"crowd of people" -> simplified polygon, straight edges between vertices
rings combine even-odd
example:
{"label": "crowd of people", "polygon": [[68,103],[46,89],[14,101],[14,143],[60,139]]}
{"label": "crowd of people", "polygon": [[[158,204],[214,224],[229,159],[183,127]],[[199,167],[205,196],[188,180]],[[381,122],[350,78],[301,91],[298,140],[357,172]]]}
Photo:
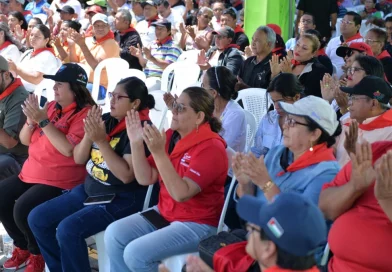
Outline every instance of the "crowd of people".
{"label": "crowd of people", "polygon": [[[231,271],[274,271],[389,272],[392,266],[392,174],[392,18],[392,0],[298,0],[294,36],[284,41],[281,26],[274,24],[261,25],[252,33],[244,33],[245,0],[82,0],[33,0],[0,0],[0,220],[14,244],[12,256],[4,262],[3,268],[16,270],[25,266],[26,272],[44,272],[45,266],[52,272],[91,271],[86,239],[102,231],[111,271],[172,271],[161,262],[169,257],[198,251],[202,241],[215,239],[225,199],[229,199],[225,223],[227,233],[241,240],[213,252],[213,263],[204,257],[189,256],[185,265],[186,272]],[[186,51],[193,51],[197,57],[192,61],[201,68],[198,82],[191,82],[178,96],[167,92],[161,97],[172,114],[170,129],[160,131],[151,121],[149,114],[155,107],[154,91],[161,89],[163,71]],[[108,74],[104,68],[100,77],[98,97],[92,97],[94,73],[100,62],[110,58],[121,58],[133,69],[144,71],[146,80],[130,77],[119,80],[113,90],[108,89]],[[247,114],[237,96],[249,88],[258,88],[265,93],[267,112],[259,121],[253,142],[247,143]],[[147,210],[143,209],[149,185],[154,185],[154,194]],[[49,81],[54,83],[53,89],[35,92]],[[105,113],[99,105],[110,100],[110,111]],[[231,183],[233,175],[235,179],[233,194],[228,194]],[[361,32],[362,25],[371,26],[365,34]],[[54,93],[54,101],[48,98],[49,91]],[[237,152],[230,158],[228,149]]]}

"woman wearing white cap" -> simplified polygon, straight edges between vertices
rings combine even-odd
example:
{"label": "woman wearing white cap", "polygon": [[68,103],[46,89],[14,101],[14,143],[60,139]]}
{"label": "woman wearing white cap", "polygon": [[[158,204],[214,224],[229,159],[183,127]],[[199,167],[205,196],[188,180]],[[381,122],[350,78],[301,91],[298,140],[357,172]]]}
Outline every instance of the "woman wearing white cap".
{"label": "woman wearing white cap", "polygon": [[292,104],[279,101],[279,107],[287,114],[283,127],[283,145],[276,146],[269,151],[265,158],[256,159],[253,155],[237,154],[233,160],[233,169],[239,183],[236,194],[240,197],[247,194],[270,200],[278,193],[292,191],[302,194],[316,204],[323,184],[332,180],[339,171],[339,166],[334,155],[332,146],[335,142],[335,137],[341,133],[341,126],[336,118],[336,114],[326,100],[313,96],[309,96]]}

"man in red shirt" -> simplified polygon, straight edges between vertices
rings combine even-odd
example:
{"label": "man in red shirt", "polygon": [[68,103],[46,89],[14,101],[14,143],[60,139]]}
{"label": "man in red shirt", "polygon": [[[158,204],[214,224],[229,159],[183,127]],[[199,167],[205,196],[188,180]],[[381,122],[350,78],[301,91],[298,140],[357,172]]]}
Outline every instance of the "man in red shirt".
{"label": "man in red shirt", "polygon": [[332,182],[324,185],[319,200],[319,206],[328,220],[335,220],[329,233],[328,240],[333,256],[328,265],[328,272],[372,272],[376,271],[383,272],[391,271],[392,261],[390,255],[392,251],[392,224],[380,204],[383,200],[379,194],[375,194],[375,184],[377,189],[381,180],[379,173],[375,182],[376,174],[375,168],[380,172],[378,166],[382,160],[382,155],[392,148],[392,141],[376,142],[371,145],[366,142],[357,145],[356,155],[351,154],[351,161],[345,165]]}

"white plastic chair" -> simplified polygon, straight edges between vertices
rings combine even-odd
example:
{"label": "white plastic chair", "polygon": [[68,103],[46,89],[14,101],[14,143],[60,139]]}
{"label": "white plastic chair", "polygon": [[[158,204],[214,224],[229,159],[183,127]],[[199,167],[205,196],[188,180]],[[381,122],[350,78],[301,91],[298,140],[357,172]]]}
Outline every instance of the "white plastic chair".
{"label": "white plastic chair", "polygon": [[[192,255],[199,256],[199,252],[194,252],[190,253],[173,256],[163,260],[162,262],[168,269],[170,271],[174,272],[181,271],[182,267],[185,265],[187,256]],[[218,233],[222,231],[224,227],[224,222],[227,210],[229,204],[230,198],[231,193],[234,187],[235,181],[236,179],[234,175],[233,176],[232,181],[231,181],[228,193],[226,196],[218,225],[217,232]],[[227,146],[226,151],[228,158],[228,162],[230,166],[231,164],[232,158],[235,153],[235,151],[229,147],[228,148]]]}
{"label": "white plastic chair", "polygon": [[[166,91],[170,91],[174,93],[178,91],[182,92],[184,89],[197,83],[200,73],[200,68],[197,64],[193,64],[189,62],[184,61],[180,61],[171,64],[164,69],[161,79],[161,90]],[[170,75],[173,73],[174,74],[174,78]]]}
{"label": "white plastic chair", "polygon": [[335,64],[332,64],[333,68],[333,75],[336,75],[337,72],[337,68]]}
{"label": "white plastic chair", "polygon": [[178,61],[185,61],[197,64],[198,55],[200,51],[198,50],[190,50],[188,51],[183,51],[183,53],[179,56]]}
{"label": "white plastic chair", "polygon": [[160,127],[160,130],[165,127],[165,130],[169,128],[169,124],[167,118],[166,119],[167,108],[165,103],[163,99],[163,96],[165,92],[161,90],[155,90],[157,91],[152,91],[148,94],[154,95],[153,96],[155,100],[155,105],[154,109],[151,109],[149,115],[152,122],[156,127]]}
{"label": "white plastic chair", "polygon": [[323,266],[327,265],[329,255],[330,251],[330,248],[328,242],[326,246],[327,247],[325,247],[323,255],[321,260],[320,265]]}
{"label": "white plastic chair", "polygon": [[122,79],[130,77],[136,77],[138,78],[144,82],[146,81],[146,76],[144,72],[140,70],[136,69],[129,69],[122,72],[120,80],[121,79]]}
{"label": "white plastic chair", "polygon": [[247,153],[253,145],[256,132],[257,128],[257,122],[255,116],[250,112],[246,110],[244,110],[245,114],[246,126],[246,140],[245,153]]}
{"label": "white plastic chair", "polygon": [[244,109],[248,111],[254,115],[256,119],[256,123],[259,124],[262,118],[267,112],[273,100],[269,99],[268,100],[268,105],[267,102],[267,94],[265,89],[257,88],[248,88],[250,89],[245,89],[240,91],[236,101],[242,100],[243,105]]}

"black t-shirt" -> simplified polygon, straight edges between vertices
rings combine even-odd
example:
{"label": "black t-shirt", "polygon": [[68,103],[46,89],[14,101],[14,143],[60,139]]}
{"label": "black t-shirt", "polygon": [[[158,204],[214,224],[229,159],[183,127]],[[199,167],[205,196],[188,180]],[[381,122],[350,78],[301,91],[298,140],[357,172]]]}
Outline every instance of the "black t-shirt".
{"label": "black t-shirt", "polygon": [[331,36],[330,15],[338,12],[337,0],[300,0],[297,7],[298,10],[302,10],[305,13],[309,13],[313,15],[315,19],[316,28],[320,33],[324,37],[330,38]]}
{"label": "black t-shirt", "polygon": [[235,35],[233,42],[234,43],[238,45],[240,47],[239,50],[244,51],[246,46],[249,46],[249,40],[245,33],[241,32],[236,32]]}
{"label": "black t-shirt", "polygon": [[[112,174],[97,145],[93,143],[91,151],[91,155],[86,167],[88,174],[85,180],[85,191],[89,196],[116,193],[127,192],[137,190],[147,190],[147,186],[139,185],[137,181],[135,180],[127,184],[124,183]],[[122,157],[126,154],[131,154],[130,144],[126,130],[124,130],[113,136],[109,142],[115,153]],[[107,134],[116,126],[118,122],[115,118],[111,117],[108,112],[101,117],[105,121],[105,125]],[[145,145],[146,155],[147,157],[150,153]]]}
{"label": "black t-shirt", "polygon": [[142,68],[137,57],[132,56],[128,48],[132,46],[137,47],[138,43],[139,44],[141,48],[143,45],[140,37],[137,31],[133,31],[126,33],[122,36],[117,30],[115,33],[115,40],[119,43],[120,49],[120,57],[125,60],[129,63],[129,68],[131,69],[135,69],[142,70]]}
{"label": "black t-shirt", "polygon": [[270,82],[271,77],[271,73],[269,61],[273,54],[269,54],[267,57],[258,63],[256,63],[256,57],[254,56],[250,57],[246,59],[239,71],[239,76],[244,82],[246,84],[251,87],[256,88],[262,88],[266,89]]}

